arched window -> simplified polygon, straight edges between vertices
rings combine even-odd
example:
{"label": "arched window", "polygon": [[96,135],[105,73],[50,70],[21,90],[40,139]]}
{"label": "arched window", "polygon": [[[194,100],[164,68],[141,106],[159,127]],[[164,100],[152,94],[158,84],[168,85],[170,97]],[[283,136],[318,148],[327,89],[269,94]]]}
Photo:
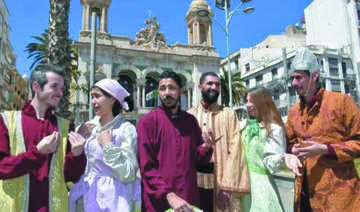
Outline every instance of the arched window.
{"label": "arched window", "polygon": [[120,75],[119,78],[118,82],[127,90],[130,95],[134,94],[133,93],[134,88],[133,87],[134,83],[132,79],[129,76],[125,75]]}
{"label": "arched window", "polygon": [[134,103],[135,108],[136,106],[136,102],[137,94],[135,82],[136,76],[130,70],[127,70],[120,72],[118,76],[119,77],[118,81],[127,91],[130,95],[130,97]]}
{"label": "arched window", "polygon": [[180,104],[181,108],[186,109],[189,107],[188,102],[188,90],[189,88],[185,85],[187,85],[187,81],[185,76],[181,74],[179,74],[180,77],[182,81],[182,87],[184,91],[183,93],[180,97]]}
{"label": "arched window", "polygon": [[156,81],[153,77],[149,76],[144,79],[146,79],[145,88],[146,108],[147,107],[157,107],[158,105],[158,96],[156,95],[158,86],[158,81]]}

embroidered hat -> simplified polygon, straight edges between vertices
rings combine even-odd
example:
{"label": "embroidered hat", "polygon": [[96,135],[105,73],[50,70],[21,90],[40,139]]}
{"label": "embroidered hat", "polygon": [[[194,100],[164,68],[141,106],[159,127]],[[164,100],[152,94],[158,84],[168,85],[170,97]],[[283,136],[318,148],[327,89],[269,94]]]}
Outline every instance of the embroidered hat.
{"label": "embroidered hat", "polygon": [[130,95],[117,81],[110,79],[106,78],[97,82],[94,86],[101,88],[103,90],[119,101],[119,102],[122,106],[123,109],[127,110],[129,109],[128,105],[124,100],[127,96],[131,96]]}
{"label": "embroidered hat", "polygon": [[314,71],[319,71],[320,67],[317,59],[315,55],[307,48],[301,48],[297,50],[296,55],[292,61],[291,66],[291,73],[292,73],[297,70],[306,70],[310,72],[311,75]]}

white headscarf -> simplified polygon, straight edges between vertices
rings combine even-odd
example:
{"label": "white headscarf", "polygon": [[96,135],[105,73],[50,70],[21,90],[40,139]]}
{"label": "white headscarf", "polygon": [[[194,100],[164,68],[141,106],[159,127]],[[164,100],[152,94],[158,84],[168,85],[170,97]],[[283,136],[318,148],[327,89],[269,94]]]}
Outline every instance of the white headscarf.
{"label": "white headscarf", "polygon": [[129,108],[128,104],[123,100],[127,97],[131,95],[116,81],[111,79],[106,78],[99,81],[94,85],[100,88],[106,92],[119,101],[119,102],[122,106],[123,109],[128,110],[129,110]]}

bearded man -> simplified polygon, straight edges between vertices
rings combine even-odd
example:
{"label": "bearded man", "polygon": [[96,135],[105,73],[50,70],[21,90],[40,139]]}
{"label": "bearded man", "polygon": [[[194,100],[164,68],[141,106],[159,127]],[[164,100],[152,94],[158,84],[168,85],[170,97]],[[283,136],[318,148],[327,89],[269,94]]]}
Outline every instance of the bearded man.
{"label": "bearded man", "polygon": [[203,132],[207,132],[211,131],[214,137],[216,142],[213,156],[211,162],[207,166],[197,166],[197,177],[200,196],[200,203],[205,212],[220,211],[241,211],[241,204],[240,199],[241,195],[250,193],[250,187],[247,166],[238,125],[238,119],[236,113],[232,109],[218,105],[217,102],[220,91],[220,78],[215,72],[207,72],[202,74],[198,87],[202,94],[202,99],[199,106],[191,109],[188,112],[194,115],[197,119]]}
{"label": "bearded man", "polygon": [[206,165],[210,161],[213,151],[212,147],[213,141],[212,137],[206,133],[202,134],[201,130],[195,118],[185,111],[181,110],[180,105],[180,97],[183,91],[181,79],[179,75],[172,71],[165,71],[160,76],[158,88],[161,105],[154,110],[146,114],[139,120],[138,127],[138,137],[139,159],[140,169],[142,181],[142,211],[149,211],[153,212],[164,211],[170,208],[177,212],[182,212],[193,211],[192,206],[200,207],[199,200],[199,196],[196,179],[196,166]]}

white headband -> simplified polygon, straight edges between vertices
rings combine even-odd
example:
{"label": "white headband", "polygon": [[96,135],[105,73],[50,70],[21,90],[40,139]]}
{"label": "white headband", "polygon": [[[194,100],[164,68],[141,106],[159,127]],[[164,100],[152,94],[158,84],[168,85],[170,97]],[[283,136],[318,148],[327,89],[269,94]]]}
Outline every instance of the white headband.
{"label": "white headband", "polygon": [[100,88],[106,92],[119,101],[119,102],[122,106],[123,109],[128,110],[129,110],[129,108],[128,104],[123,100],[127,97],[131,95],[116,81],[111,79],[107,79],[107,78],[99,81],[94,85]]}

